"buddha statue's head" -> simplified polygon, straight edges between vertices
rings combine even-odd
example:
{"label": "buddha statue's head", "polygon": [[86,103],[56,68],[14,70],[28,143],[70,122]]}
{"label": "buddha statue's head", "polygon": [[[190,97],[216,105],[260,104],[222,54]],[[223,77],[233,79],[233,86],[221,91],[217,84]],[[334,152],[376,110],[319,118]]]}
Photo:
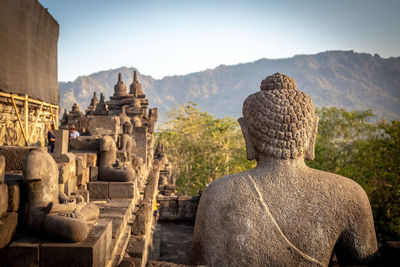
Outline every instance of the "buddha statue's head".
{"label": "buddha statue's head", "polygon": [[296,159],[301,157],[310,160],[314,159],[314,146],[318,122],[318,118],[314,113],[314,106],[310,97],[306,94],[298,90],[295,80],[288,76],[278,73],[269,76],[262,81],[259,92],[252,94],[245,99],[243,106],[243,118],[238,119],[246,141],[247,157],[249,160],[258,159],[260,154],[277,159]]}
{"label": "buddha statue's head", "polygon": [[129,122],[125,122],[123,125],[123,133],[125,134],[132,135],[133,131],[133,125]]}

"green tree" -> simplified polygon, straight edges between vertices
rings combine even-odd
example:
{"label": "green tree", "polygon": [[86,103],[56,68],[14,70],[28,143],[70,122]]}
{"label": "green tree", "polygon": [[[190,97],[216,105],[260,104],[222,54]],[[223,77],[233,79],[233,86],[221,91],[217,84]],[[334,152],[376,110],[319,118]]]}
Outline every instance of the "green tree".
{"label": "green tree", "polygon": [[383,120],[377,123],[371,122],[373,114],[370,110],[349,112],[344,109],[322,107],[316,110],[320,118],[314,160],[306,163],[311,167],[339,174],[351,178],[360,184],[368,194],[373,212],[378,238],[382,240],[400,240],[400,142],[399,138],[400,130],[400,122],[396,121],[389,123]]}
{"label": "green tree", "polygon": [[369,196],[374,215],[376,227],[379,239],[388,240],[400,240],[400,122],[395,120],[390,123],[382,121],[377,125],[378,133],[366,141],[358,145],[357,156],[359,160],[359,168],[362,176],[361,181]]}
{"label": "green tree", "polygon": [[244,140],[238,122],[232,118],[228,117],[219,119],[206,112],[201,112],[197,104],[191,102],[187,104],[178,106],[167,114],[168,121],[157,134],[157,138],[165,147],[168,157],[174,167],[174,174],[177,178],[176,183],[178,191],[187,194],[193,195],[198,193],[200,189],[204,189],[207,185],[217,178],[251,168],[255,164],[246,160]]}
{"label": "green tree", "polygon": [[[371,110],[349,112],[344,109],[323,107],[315,110],[320,119],[315,151],[315,160],[306,163],[311,167],[335,173],[351,178],[359,183],[368,194],[373,212],[378,238],[382,240],[400,240],[400,122],[396,121],[389,123],[383,120],[377,123],[372,121],[373,115]],[[206,112],[201,112],[199,107],[191,102],[185,105],[181,105],[168,113],[168,121],[157,134],[158,140],[165,145],[167,155],[174,167],[174,173],[177,178],[177,188],[179,192],[192,195],[197,194],[200,189],[204,189],[207,184],[220,177],[249,169],[255,166],[255,162],[246,160],[244,142],[239,125],[235,119],[227,117],[219,119]]]}

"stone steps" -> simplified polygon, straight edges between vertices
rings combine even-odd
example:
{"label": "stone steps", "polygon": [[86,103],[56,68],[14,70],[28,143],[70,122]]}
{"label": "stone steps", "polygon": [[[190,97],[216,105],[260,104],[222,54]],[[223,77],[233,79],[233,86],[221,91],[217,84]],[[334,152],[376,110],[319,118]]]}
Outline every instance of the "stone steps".
{"label": "stone steps", "polygon": [[133,199],[137,198],[139,193],[138,191],[137,180],[129,182],[118,182],[96,181],[92,181],[88,183],[88,188],[90,192],[90,200],[92,201],[114,199],[121,199],[128,198]]}
{"label": "stone steps", "polygon": [[106,266],[108,267],[111,267],[118,266],[121,262],[125,253],[126,248],[127,248],[131,233],[130,227],[126,227],[126,228],[118,243],[115,247],[113,254],[109,263],[110,264]]}
{"label": "stone steps", "polygon": [[154,217],[153,214],[153,209],[157,192],[158,183],[159,177],[159,168],[154,168],[151,173],[148,180],[143,192],[144,198],[137,213],[132,229],[132,235],[129,242],[124,259],[121,263],[121,266],[139,266],[143,267],[147,264],[149,249],[152,243],[152,236],[153,232],[152,229]]}
{"label": "stone steps", "polygon": [[130,236],[131,228],[133,217],[133,212],[135,205],[133,199],[115,199],[105,203],[99,203],[100,215],[99,217],[102,219],[109,219],[112,221],[111,240],[111,251],[110,260],[108,261],[106,266],[113,267],[118,266],[118,265],[122,259],[124,253]]}

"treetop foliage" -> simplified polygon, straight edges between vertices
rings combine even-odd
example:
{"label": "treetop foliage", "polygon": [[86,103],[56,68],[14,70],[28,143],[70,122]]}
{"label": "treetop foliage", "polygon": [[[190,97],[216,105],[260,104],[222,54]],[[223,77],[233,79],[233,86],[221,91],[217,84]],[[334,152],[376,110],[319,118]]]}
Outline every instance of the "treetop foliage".
{"label": "treetop foliage", "polygon": [[169,159],[172,163],[174,167],[176,178],[178,191],[191,195],[198,194],[199,190],[203,190],[207,185],[217,178],[225,176],[229,174],[239,172],[251,168],[255,163],[246,160],[244,140],[238,122],[232,118],[228,117],[219,119],[206,112],[201,112],[197,104],[190,102],[186,104],[178,106],[167,114],[168,120],[166,124],[157,134],[157,138],[165,147]]}
{"label": "treetop foliage", "polygon": [[310,167],[339,174],[352,179],[359,183],[367,193],[372,208],[378,239],[383,240],[400,240],[400,121],[394,121],[389,123],[384,120],[376,122],[371,121],[374,115],[371,110],[350,112],[343,109],[323,107],[316,109],[316,113],[320,118],[315,150],[315,160],[307,162]]}
{"label": "treetop foliage", "polygon": [[[349,111],[333,107],[316,108],[316,114],[320,117],[315,150],[315,160],[306,163],[310,167],[342,175],[354,180],[362,186],[368,195],[373,212],[378,239],[383,240],[400,240],[400,121],[387,122],[383,120],[378,122],[373,122],[374,113],[370,110],[360,111]],[[255,162],[246,160],[245,144],[239,125],[235,119],[228,117],[220,119],[216,118],[207,112],[202,112],[196,103],[190,102],[184,105],[180,105],[168,113],[168,121],[157,134],[158,140],[164,145],[169,159],[173,166],[178,191],[185,194],[194,195],[204,188],[215,179],[255,167]]]}

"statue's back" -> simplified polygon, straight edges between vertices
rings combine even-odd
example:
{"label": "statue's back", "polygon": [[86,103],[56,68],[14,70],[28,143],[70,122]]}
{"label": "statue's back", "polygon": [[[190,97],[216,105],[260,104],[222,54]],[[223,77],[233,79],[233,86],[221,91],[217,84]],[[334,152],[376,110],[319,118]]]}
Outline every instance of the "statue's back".
{"label": "statue's back", "polygon": [[[258,169],[221,178],[210,185],[205,191],[202,196],[197,215],[192,257],[193,263],[199,263],[216,266],[327,266],[334,246],[341,237],[349,233],[348,220],[353,221],[356,225],[358,218],[362,220],[358,226],[363,227],[363,219],[365,215],[372,216],[369,205],[365,205],[367,198],[364,192],[358,184],[346,178],[336,175],[307,168],[293,177],[289,177],[287,173],[282,172],[278,173],[274,172],[266,173]],[[375,239],[375,233],[367,230],[373,229],[373,225],[366,225],[366,230],[359,229],[364,239],[368,233],[371,239]]]}
{"label": "statue's back", "polygon": [[352,180],[337,175],[307,168],[304,159],[310,160],[314,159],[314,150],[318,121],[311,98],[303,92],[299,91],[293,78],[277,73],[263,80],[259,91],[247,97],[243,105],[243,118],[239,119],[246,145],[246,153],[248,160],[257,160],[257,167],[251,170],[221,178],[212,183],[202,195],[196,218],[192,252],[192,263],[216,266],[328,266],[333,248],[340,260],[346,264],[356,264],[368,262],[377,250],[377,245],[371,209],[367,196],[361,187]]}

